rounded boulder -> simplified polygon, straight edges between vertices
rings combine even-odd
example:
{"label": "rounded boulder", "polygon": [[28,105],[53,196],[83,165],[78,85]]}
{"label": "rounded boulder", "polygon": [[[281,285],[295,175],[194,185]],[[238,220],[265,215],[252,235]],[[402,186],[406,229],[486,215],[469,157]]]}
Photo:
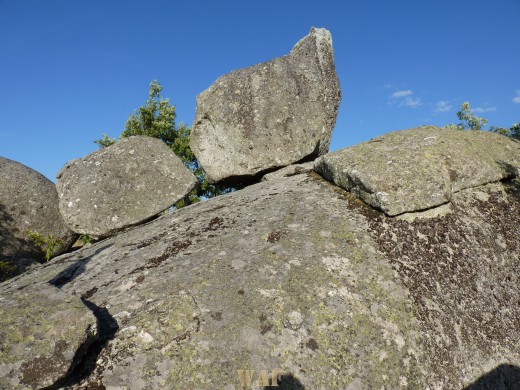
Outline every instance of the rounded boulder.
{"label": "rounded boulder", "polygon": [[198,182],[193,174],[165,143],[155,138],[140,136],[123,139],[111,146],[92,153],[83,158],[70,161],[60,171],[57,176],[57,187],[60,200],[59,205],[60,211],[65,221],[73,231],[97,237],[107,237],[127,227],[144,222],[171,206],[184,197],[195,188]]}
{"label": "rounded boulder", "polygon": [[58,207],[58,196],[55,185],[43,175],[32,169],[20,163],[0,156],[0,260],[12,275],[22,272],[30,265],[43,260],[44,254],[41,247],[37,246],[29,237],[30,232],[36,233],[45,239],[51,240],[58,243],[51,254],[56,255],[68,249],[76,236],[67,227],[61,217]]}

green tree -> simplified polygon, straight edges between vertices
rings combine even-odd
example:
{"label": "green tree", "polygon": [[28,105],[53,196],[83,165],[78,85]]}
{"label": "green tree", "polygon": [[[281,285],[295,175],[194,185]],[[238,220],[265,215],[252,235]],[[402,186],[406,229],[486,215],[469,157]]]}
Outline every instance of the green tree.
{"label": "green tree", "polygon": [[109,137],[107,134],[103,134],[103,137],[100,139],[94,141],[94,143],[98,144],[100,148],[104,148],[109,146],[115,143],[118,140]]}
{"label": "green tree", "polygon": [[459,130],[482,130],[486,126],[488,122],[486,119],[482,118],[476,116],[471,109],[470,104],[468,101],[462,103],[460,111],[458,111],[456,115],[460,121],[457,125],[453,124],[448,125],[447,127]]}
{"label": "green tree", "polygon": [[[204,170],[196,158],[189,145],[189,139],[191,128],[182,123],[177,126],[175,122],[176,115],[174,106],[170,104],[169,99],[161,97],[162,86],[155,80],[150,83],[149,97],[145,104],[131,114],[126,123],[124,131],[120,134],[120,138],[141,135],[158,138],[168,145],[172,150],[195,175],[199,181],[200,185],[183,199],[176,203],[177,208],[197,202],[202,198],[209,198],[234,190],[231,188],[216,184],[212,184],[207,181]],[[102,138],[95,141],[101,149],[111,145],[117,141],[104,134]]]}
{"label": "green tree", "polygon": [[508,128],[503,128],[491,126],[489,130],[498,133],[520,140],[520,127],[519,123],[514,123],[511,128],[507,129]]}
{"label": "green tree", "polygon": [[[476,116],[471,109],[470,104],[467,100],[466,102],[462,103],[460,111],[457,112],[457,116],[460,121],[458,124],[450,124],[444,127],[459,130],[483,130],[488,123],[487,119],[481,118]],[[514,123],[510,129],[490,126],[488,130],[494,132],[502,134],[520,140],[520,127],[518,123]]]}

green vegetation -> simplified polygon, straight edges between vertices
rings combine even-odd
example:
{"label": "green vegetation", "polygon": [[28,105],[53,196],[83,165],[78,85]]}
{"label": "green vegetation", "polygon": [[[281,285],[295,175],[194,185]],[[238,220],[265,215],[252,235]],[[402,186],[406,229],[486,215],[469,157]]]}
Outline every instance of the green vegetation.
{"label": "green vegetation", "polygon": [[[470,103],[466,101],[467,102],[462,103],[460,111],[457,112],[457,116],[460,122],[457,124],[450,124],[445,127],[458,130],[485,130],[485,126],[489,123],[486,119],[478,117],[474,114],[470,107]],[[510,129],[490,126],[488,130],[494,132],[508,136],[520,140],[520,126],[518,123],[514,123]]]}
{"label": "green vegetation", "polygon": [[[169,103],[169,99],[161,97],[162,86],[155,80],[150,83],[149,97],[144,106],[142,106],[131,115],[127,121],[124,129],[119,138],[141,135],[158,138],[168,145],[172,150],[195,175],[199,181],[200,186],[174,205],[178,208],[197,202],[202,198],[210,198],[233,190],[233,188],[208,183],[205,172],[196,158],[189,145],[189,139],[191,128],[183,124],[175,125],[175,107]],[[117,141],[104,134],[102,138],[94,141],[101,148],[108,147]]]}
{"label": "green vegetation", "polygon": [[84,245],[91,243],[93,240],[93,238],[87,234],[83,234],[77,239],[82,242],[83,246]]}
{"label": "green vegetation", "polygon": [[0,283],[7,280],[11,278],[15,275],[14,273],[16,269],[16,267],[7,262],[3,261],[0,261]]}
{"label": "green vegetation", "polygon": [[37,232],[28,229],[27,234],[29,240],[33,241],[44,253],[45,260],[48,261],[52,258],[53,254],[58,247],[63,244],[63,240],[60,238],[55,238],[51,235],[44,237]]}
{"label": "green vegetation", "polygon": [[513,138],[520,140],[520,125],[519,123],[515,123],[511,128],[507,129],[502,128],[498,128],[491,126],[490,131],[496,132],[510,137]]}

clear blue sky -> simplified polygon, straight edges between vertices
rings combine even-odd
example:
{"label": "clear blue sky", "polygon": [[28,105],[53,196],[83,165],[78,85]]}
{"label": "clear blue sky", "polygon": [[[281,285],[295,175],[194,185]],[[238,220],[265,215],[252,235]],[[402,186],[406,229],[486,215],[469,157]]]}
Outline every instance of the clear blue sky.
{"label": "clear blue sky", "polygon": [[299,39],[308,33],[311,26],[328,28],[332,33],[337,70],[342,88],[343,97],[331,147],[336,150],[390,131],[426,124],[442,125],[456,121],[456,110],[467,99],[479,115],[489,119],[492,125],[509,127],[520,119],[520,0],[411,0],[261,1],[59,0],[0,0],[0,155],[20,162],[35,169],[54,181],[55,174],[68,160],[84,156],[97,148],[93,141],[105,133],[115,138],[120,134],[129,115],[146,101],[150,81],[156,79],[164,86],[163,93],[177,108],[177,120],[191,125],[194,117],[196,96],[223,74],[286,54]]}

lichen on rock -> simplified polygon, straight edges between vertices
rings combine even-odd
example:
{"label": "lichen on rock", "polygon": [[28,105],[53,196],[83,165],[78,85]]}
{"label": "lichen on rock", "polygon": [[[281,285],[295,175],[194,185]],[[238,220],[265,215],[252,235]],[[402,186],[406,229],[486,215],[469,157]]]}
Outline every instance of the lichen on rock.
{"label": "lichen on rock", "polygon": [[[67,380],[70,388],[131,386],[137,389],[183,387],[210,389],[226,384],[230,388],[241,388],[237,370],[253,370],[253,380],[257,382],[261,371],[281,370],[306,388],[346,388],[353,385],[363,388],[420,388],[431,386],[462,388],[497,370],[514,374],[520,363],[520,352],[512,340],[518,339],[518,261],[519,191],[517,182],[501,182],[458,191],[452,198],[452,213],[410,221],[389,217],[356,198],[350,193],[311,173],[265,182],[191,206],[56,259],[29,273],[0,286],[0,308],[9,313],[11,302],[27,305],[26,310],[37,310],[42,304],[36,299],[33,304],[14,292],[27,291],[30,298],[33,286],[59,292],[78,305],[80,297],[105,310],[116,330],[101,348],[90,370]],[[8,315],[2,324],[7,330],[24,320],[22,311]],[[21,372],[13,367],[5,377],[12,382]],[[57,312],[55,321],[63,321],[64,314]]]}
{"label": "lichen on rock", "polygon": [[517,176],[520,171],[520,142],[499,134],[485,131],[459,131],[431,126],[423,126],[417,128],[389,133],[369,141],[328,154],[315,160],[314,169],[323,176],[337,185],[350,191],[364,201],[391,216],[409,212],[424,210],[444,204],[450,201],[454,193],[464,189],[478,186]]}
{"label": "lichen on rock", "polygon": [[335,68],[331,35],[326,29],[312,28],[309,34],[300,40],[288,55],[246,68],[240,69],[223,76],[197,97],[197,110],[190,138],[191,147],[204,169],[209,181],[220,181],[253,176],[324,154],[328,151],[341,97],[339,83]]}

